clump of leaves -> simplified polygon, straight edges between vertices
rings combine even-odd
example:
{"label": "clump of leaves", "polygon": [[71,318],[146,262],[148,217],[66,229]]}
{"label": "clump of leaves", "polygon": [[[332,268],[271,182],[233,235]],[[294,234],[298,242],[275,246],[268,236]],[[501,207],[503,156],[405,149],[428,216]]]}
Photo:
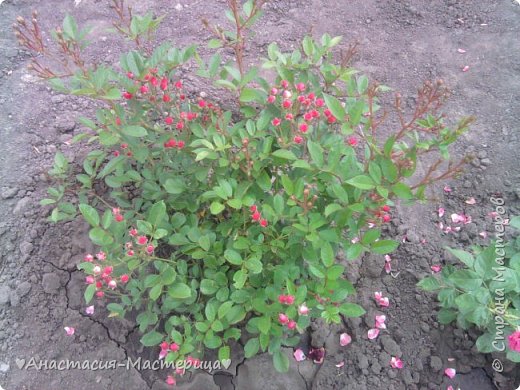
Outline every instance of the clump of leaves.
{"label": "clump of leaves", "polygon": [[[349,260],[368,252],[384,255],[394,250],[398,243],[382,235],[384,225],[390,221],[395,199],[422,199],[427,184],[455,175],[463,164],[449,160],[448,148],[466,129],[471,120],[465,119],[451,129],[439,111],[448,93],[442,82],[426,83],[419,90],[416,109],[408,116],[401,108],[399,94],[394,105],[402,127],[386,138],[378,131],[386,117],[379,104],[380,94],[389,91],[348,66],[355,48],[348,49],[336,64],[332,51],[342,39],[325,35],[320,40],[304,37],[301,47],[287,54],[271,43],[261,68],[270,72],[269,81],[261,75],[260,66],[247,68],[242,58],[251,25],[260,15],[263,1],[248,0],[242,7],[237,0],[229,0],[228,17],[235,27],[228,31],[205,24],[216,36],[208,45],[218,51],[206,62],[199,57],[194,46],[179,49],[166,42],[154,48],[147,40],[160,20],[136,16],[115,0],[116,29],[136,44],[137,50],[122,54],[117,68],[85,63],[80,53],[85,36],[70,16],[65,19],[63,28],[54,35],[60,55],[54,57],[43,41],[38,26],[19,19],[16,29],[21,44],[44,55],[33,59],[32,69],[63,93],[86,96],[104,104],[93,118],[79,119],[90,131],[75,137],[74,142],[86,141],[90,148],[81,173],[64,179],[65,161],[61,154],[56,159],[59,186],[43,204],[58,204],[50,216],[53,221],[70,218],[78,212],[91,226],[90,239],[101,248],[97,255],[88,255],[79,267],[87,273],[86,301],[108,298],[111,315],[122,316],[135,309],[144,346],[161,346],[160,353],[168,362],[204,354],[204,348],[217,349],[220,360],[229,358],[230,344],[246,336],[245,357],[264,351],[271,352],[276,370],[285,371],[290,363],[280,347],[296,345],[313,317],[340,324],[341,317],[362,316],[364,309],[353,302],[354,288],[344,275],[347,262],[336,258],[341,249]],[[178,76],[178,69],[195,58],[200,66],[197,74],[236,97],[237,107],[234,112],[218,105],[211,97],[197,97]],[[428,154],[440,156],[423,177],[414,176],[418,161]],[[233,49],[237,60],[222,63],[220,47]],[[58,65],[54,68],[41,64],[42,58]],[[67,199],[67,213],[59,207]]]}
{"label": "clump of leaves", "polygon": [[[439,323],[446,324],[456,321],[457,326],[463,329],[475,327],[482,331],[482,335],[477,339],[476,345],[479,351],[484,353],[499,352],[504,352],[509,360],[520,363],[520,353],[517,342],[513,343],[507,340],[517,334],[520,329],[520,237],[516,236],[507,242],[502,239],[497,240],[487,247],[473,246],[471,252],[464,251],[459,249],[447,249],[462,263],[458,267],[450,265],[444,267],[439,274],[425,278],[419,282],[418,286],[426,291],[436,292],[441,308],[438,314]],[[520,217],[515,217],[510,221],[510,226],[517,230],[520,229]]]}

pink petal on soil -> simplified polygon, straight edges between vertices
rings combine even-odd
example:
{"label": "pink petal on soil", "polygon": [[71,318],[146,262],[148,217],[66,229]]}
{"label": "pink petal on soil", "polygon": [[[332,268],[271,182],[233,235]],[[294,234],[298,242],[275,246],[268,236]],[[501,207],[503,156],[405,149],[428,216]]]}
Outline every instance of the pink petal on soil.
{"label": "pink petal on soil", "polygon": [[456,370],[452,368],[446,368],[444,372],[446,376],[447,376],[451,379],[455,377],[456,373]]}
{"label": "pink petal on soil", "polygon": [[389,305],[389,299],[388,297],[385,297],[381,298],[378,302],[378,304],[382,307],[388,307]]}
{"label": "pink petal on soil", "polygon": [[176,381],[174,377],[170,375],[168,377],[167,375],[166,383],[171,386],[174,386],[176,383]]}
{"label": "pink petal on soil", "polygon": [[451,187],[450,187],[446,185],[445,187],[444,185],[444,192],[448,193],[452,192],[452,191]]}
{"label": "pink petal on soil", "polygon": [[472,197],[468,199],[464,202],[469,205],[473,205],[476,204],[476,201],[474,197]]}
{"label": "pink petal on soil", "polygon": [[340,368],[344,366],[345,362],[343,361],[340,362],[335,365],[337,368]]}
{"label": "pink petal on soil", "polygon": [[387,274],[391,273],[392,269],[391,264],[390,262],[386,262],[384,268]]}
{"label": "pink petal on soil", "polygon": [[383,296],[382,292],[374,292],[374,297],[376,301],[381,300],[379,299],[383,298]]}
{"label": "pink petal on soil", "polygon": [[451,219],[453,223],[460,223],[465,221],[466,219],[466,217],[464,215],[460,214],[453,213],[452,215],[451,213]]}
{"label": "pink petal on soil", "polygon": [[342,333],[340,336],[340,345],[342,346],[346,346],[352,342],[352,340],[351,336],[346,333]]}
{"label": "pink petal on soil", "polygon": [[463,72],[467,72],[469,70],[469,66],[465,65],[467,66],[464,66],[462,70]]}
{"label": "pink petal on soil", "polygon": [[483,231],[479,233],[479,236],[485,239],[485,237],[486,239],[488,235],[486,231]]}
{"label": "pink petal on soil", "polygon": [[457,52],[462,54],[466,53],[466,50],[465,50],[461,48],[460,47],[457,51]]}
{"label": "pink petal on soil", "polygon": [[402,369],[404,365],[402,361],[397,357],[392,357],[390,363],[391,367],[394,368]]}
{"label": "pink petal on soil", "polygon": [[75,328],[71,327],[67,327],[69,326],[65,327],[64,328],[64,329],[66,332],[68,336],[70,336],[74,335],[75,331]]}
{"label": "pink petal on soil", "polygon": [[367,334],[368,338],[371,340],[372,340],[378,337],[380,331],[378,330],[380,329],[370,329]]}
{"label": "pink petal on soil", "polygon": [[440,265],[433,265],[430,267],[433,272],[436,273],[440,272],[442,270],[442,266]]}
{"label": "pink petal on soil", "polygon": [[438,209],[438,214],[439,218],[443,217],[445,213],[445,209],[441,207],[441,208]]}
{"label": "pink petal on soil", "polygon": [[442,222],[439,222],[438,225],[437,225],[440,230],[443,230],[444,228],[444,226]]}
{"label": "pink petal on soil", "polygon": [[296,349],[293,355],[296,361],[300,362],[306,359],[306,357],[302,350],[300,349]]}
{"label": "pink petal on soil", "polygon": [[87,315],[91,315],[94,314],[94,309],[95,311],[93,304],[92,306],[88,306],[85,310],[85,312]]}

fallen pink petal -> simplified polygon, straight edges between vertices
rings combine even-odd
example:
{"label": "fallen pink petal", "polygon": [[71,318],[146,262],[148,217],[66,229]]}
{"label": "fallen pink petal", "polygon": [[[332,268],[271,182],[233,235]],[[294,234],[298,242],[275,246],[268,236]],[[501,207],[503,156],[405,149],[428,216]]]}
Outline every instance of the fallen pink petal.
{"label": "fallen pink petal", "polygon": [[448,193],[452,192],[452,191],[451,187],[450,187],[446,185],[446,187],[445,185],[443,189],[444,191],[444,192]]}
{"label": "fallen pink petal", "polygon": [[94,314],[94,309],[95,311],[93,304],[92,306],[88,306],[85,310],[85,312],[87,315],[91,315]]}
{"label": "fallen pink petal", "polygon": [[459,48],[458,47],[457,52],[462,54],[466,53],[466,50],[462,49],[463,48]]}
{"label": "fallen pink petal", "polygon": [[445,209],[441,207],[441,208],[438,209],[438,214],[439,218],[443,217],[445,213]]}
{"label": "fallen pink petal", "polygon": [[488,233],[485,231],[483,231],[479,233],[479,236],[485,239],[486,237],[487,239]]}
{"label": "fallen pink petal", "polygon": [[464,66],[462,70],[463,72],[467,72],[469,70],[469,66],[465,65],[467,66]]}
{"label": "fallen pink petal", "polygon": [[75,331],[75,328],[71,327],[67,327],[69,326],[65,327],[64,328],[64,329],[67,335],[70,336],[74,335]]}
{"label": "fallen pink petal", "polygon": [[304,353],[301,349],[296,349],[293,354],[294,357],[296,361],[300,362],[306,359],[306,357]]}
{"label": "fallen pink petal", "polygon": [[344,366],[346,364],[344,363],[346,362],[342,361],[334,365],[338,368],[340,368]]}
{"label": "fallen pink petal", "polygon": [[368,339],[372,340],[378,337],[380,330],[376,328],[374,329],[370,329],[367,334],[368,338]]}
{"label": "fallen pink petal", "polygon": [[352,339],[350,335],[346,333],[342,333],[340,336],[340,345],[342,346],[346,346],[352,342]]}
{"label": "fallen pink petal", "polygon": [[402,369],[404,365],[402,361],[402,360],[397,357],[391,357],[391,359],[390,364],[392,368]]}
{"label": "fallen pink petal", "polygon": [[446,376],[447,376],[451,379],[453,379],[454,378],[456,374],[456,370],[453,368],[446,368],[444,372]]}
{"label": "fallen pink petal", "polygon": [[464,202],[469,205],[473,205],[476,204],[476,201],[474,197],[472,197],[468,199]]}
{"label": "fallen pink petal", "polygon": [[433,272],[436,273],[440,272],[442,270],[442,266],[440,265],[433,265],[430,267]]}

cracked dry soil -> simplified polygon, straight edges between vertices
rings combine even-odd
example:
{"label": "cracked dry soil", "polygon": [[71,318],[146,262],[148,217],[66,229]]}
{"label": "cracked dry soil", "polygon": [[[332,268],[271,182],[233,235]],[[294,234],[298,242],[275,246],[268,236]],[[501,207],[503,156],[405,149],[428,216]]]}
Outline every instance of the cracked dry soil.
{"label": "cracked dry soil", "polygon": [[[385,260],[373,255],[347,264],[347,275],[358,287],[357,301],[369,310],[366,316],[329,328],[318,322],[302,337],[301,348],[306,352],[310,346],[327,348],[326,362],[318,366],[307,360],[297,364],[292,358],[292,350],[287,350],[292,362],[289,373],[281,375],[274,372],[269,356],[261,355],[249,360],[235,352],[231,368],[214,373],[198,372],[187,377],[178,388],[198,390],[229,389],[340,389],[359,390],[444,389],[450,384],[464,389],[483,390],[493,389],[510,390],[520,385],[519,370],[514,364],[505,364],[501,375],[490,368],[492,358],[475,352],[474,341],[479,334],[442,326],[436,320],[434,299],[415,288],[415,283],[429,272],[431,263],[453,263],[443,246],[468,246],[471,242],[486,243],[477,234],[482,231],[492,232],[493,226],[487,215],[494,208],[487,199],[496,192],[504,197],[509,215],[520,214],[520,173],[517,162],[519,118],[515,109],[520,101],[520,6],[511,0],[489,0],[476,2],[448,0],[426,2],[419,0],[378,1],[374,0],[273,0],[267,8],[249,54],[262,53],[273,39],[284,49],[294,48],[305,33],[344,35],[344,46],[356,39],[362,44],[355,66],[373,78],[402,92],[411,107],[415,88],[425,79],[443,78],[454,92],[445,111],[451,116],[476,115],[477,122],[459,144],[457,153],[468,152],[476,156],[463,177],[432,188],[433,204],[400,207],[386,233],[405,240],[394,256],[399,262],[399,276],[395,279],[381,272]],[[139,346],[139,333],[131,319],[123,320],[108,318],[102,304],[97,304],[94,316],[84,315],[83,277],[75,268],[85,253],[94,251],[87,238],[87,227],[75,221],[54,226],[46,222],[48,210],[37,205],[49,183],[45,174],[58,148],[74,163],[85,151],[64,143],[82,130],[74,118],[91,110],[88,100],[56,94],[25,71],[28,54],[18,49],[9,27],[17,15],[29,15],[32,9],[38,9],[47,30],[58,25],[65,14],[70,12],[82,23],[93,26],[94,44],[88,56],[110,64],[118,61],[118,38],[106,32],[109,16],[105,1],[83,0],[77,8],[72,0],[6,0],[0,4],[0,92],[2,141],[0,145],[0,384],[6,390],[35,389],[165,389],[166,372],[120,367],[108,370],[20,370],[16,359],[92,361],[97,360],[122,362],[138,358],[154,360],[158,351]],[[201,15],[223,24],[224,0],[182,0],[178,2],[142,0],[133,2],[137,12],[151,9],[158,14],[167,13],[159,36],[173,39],[179,46],[209,39],[198,20]],[[386,313],[389,332],[371,342],[365,337],[374,315],[380,313],[372,300],[373,291],[384,291],[393,301]],[[442,205],[448,213],[465,211],[474,221],[457,234],[444,235],[434,226],[439,220],[435,211]],[[182,76],[193,91],[213,91],[187,73]],[[400,356],[406,364],[404,370],[392,370],[388,364],[390,356]],[[339,348],[338,335],[346,330],[354,339],[347,348]],[[451,382],[441,372],[450,364],[459,372]],[[64,325],[77,328],[74,337],[65,336]],[[442,185],[452,185],[453,193],[444,195]],[[476,197],[476,206],[464,204],[467,197]],[[464,55],[456,52],[459,47],[467,50]],[[334,365],[343,361],[345,365],[339,369]],[[469,72],[460,71],[467,64]]]}

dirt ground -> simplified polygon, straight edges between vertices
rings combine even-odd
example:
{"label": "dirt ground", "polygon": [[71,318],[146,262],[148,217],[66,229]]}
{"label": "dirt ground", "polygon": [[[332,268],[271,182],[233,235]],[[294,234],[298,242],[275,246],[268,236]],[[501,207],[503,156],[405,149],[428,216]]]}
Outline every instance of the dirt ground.
{"label": "dirt ground", "polygon": [[[435,201],[426,205],[400,206],[388,232],[405,240],[393,257],[398,260],[400,272],[396,279],[384,273],[382,256],[370,256],[348,265],[348,277],[357,285],[357,302],[369,309],[367,315],[330,329],[316,323],[302,342],[302,348],[326,346],[326,361],[320,366],[308,361],[297,363],[292,359],[290,373],[281,375],[274,372],[268,355],[247,359],[234,354],[231,368],[213,374],[197,372],[177,387],[196,390],[362,389],[446,389],[447,385],[474,390],[514,390],[520,383],[520,369],[505,362],[502,374],[491,369],[492,356],[478,355],[473,344],[478,334],[442,326],[436,321],[434,297],[417,290],[414,284],[429,272],[432,264],[454,262],[442,248],[488,242],[478,234],[493,229],[492,220],[486,215],[494,209],[488,198],[495,193],[503,195],[509,215],[520,215],[519,125],[520,83],[520,5],[514,0],[403,0],[387,1],[365,0],[274,0],[267,6],[250,53],[263,52],[273,39],[284,49],[295,47],[306,32],[344,36],[344,46],[356,39],[362,44],[354,65],[374,79],[402,92],[408,105],[413,104],[413,93],[423,80],[442,78],[454,92],[445,111],[451,116],[474,115],[478,121],[458,145],[456,154],[471,153],[475,158],[462,178],[433,187],[431,194]],[[64,144],[82,129],[74,119],[90,107],[88,101],[56,94],[26,71],[27,54],[18,49],[10,28],[17,15],[29,16],[32,9],[37,9],[46,28],[56,27],[67,12],[72,14],[82,23],[93,26],[95,43],[89,55],[109,64],[118,61],[118,38],[104,31],[109,25],[107,1],[84,0],[75,8],[73,0],[7,0],[0,3],[0,134],[0,390],[38,389],[163,389],[166,372],[122,367],[108,370],[22,370],[18,366],[24,360],[100,360],[155,359],[157,351],[140,348],[134,323],[107,318],[101,307],[93,317],[84,314],[82,275],[74,267],[90,248],[86,227],[78,223],[51,225],[44,221],[49,211],[37,205],[48,184],[45,175],[58,148],[74,162],[80,151]],[[224,0],[142,0],[133,2],[137,11],[152,10],[157,14],[167,14],[159,35],[183,45],[209,39],[198,20],[203,15],[213,22],[223,22]],[[388,331],[372,342],[365,335],[377,310],[372,297],[374,291],[382,291],[392,299],[387,314]],[[457,233],[444,234],[435,226],[440,221],[435,210],[442,205],[448,214],[465,211],[474,220]],[[401,371],[389,368],[390,356],[400,356],[406,366]],[[346,330],[354,339],[348,347],[339,347],[338,335]],[[457,368],[458,375],[451,381],[442,373],[447,366]],[[207,86],[185,74],[187,84],[207,91]],[[77,332],[72,338],[64,336],[63,326],[74,326]],[[464,203],[471,196],[478,201],[474,206]],[[442,188],[447,184],[454,190],[447,195]]]}

